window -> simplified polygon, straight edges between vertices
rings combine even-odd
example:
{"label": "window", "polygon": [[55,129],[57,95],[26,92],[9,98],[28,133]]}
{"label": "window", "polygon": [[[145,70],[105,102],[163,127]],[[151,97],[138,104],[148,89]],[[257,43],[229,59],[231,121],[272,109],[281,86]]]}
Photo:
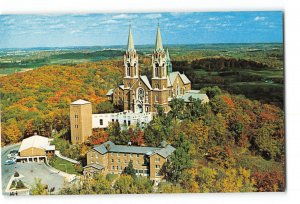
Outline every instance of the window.
{"label": "window", "polygon": [[116,166],[116,169],[119,170],[119,166]]}
{"label": "window", "polygon": [[155,66],[155,77],[158,77],[158,63],[156,68]]}
{"label": "window", "polygon": [[131,121],[129,119],[128,121],[128,126],[132,125],[131,124]]}
{"label": "window", "polygon": [[101,126],[102,124],[103,126],[103,119],[101,119],[99,121]]}
{"label": "window", "polygon": [[124,124],[126,125],[126,120],[124,120]]}
{"label": "window", "polygon": [[123,156],[126,157],[127,156],[125,152]]}
{"label": "window", "polygon": [[78,116],[79,115],[75,114],[75,118],[78,118]]}
{"label": "window", "polygon": [[139,155],[139,154],[137,154],[136,156],[138,159]]}
{"label": "window", "polygon": [[127,76],[128,76],[132,75],[130,73],[130,63],[127,63],[127,67],[128,65],[127,70]]}
{"label": "window", "polygon": [[137,92],[138,92],[138,100],[142,101],[143,103],[145,96],[145,92],[143,88],[139,88]]}
{"label": "window", "polygon": [[113,169],[111,170],[114,170],[114,166],[110,167]]}
{"label": "window", "polygon": [[155,165],[156,170],[157,169],[160,169],[160,165]]}
{"label": "window", "polygon": [[155,162],[159,162],[160,160],[160,158],[155,158]]}
{"label": "window", "polygon": [[120,163],[120,159],[118,159],[118,163]]}
{"label": "window", "polygon": [[155,95],[155,102],[158,102],[158,97],[159,96]]}
{"label": "window", "polygon": [[114,119],[112,119],[112,122],[114,122]]}
{"label": "window", "polygon": [[111,159],[112,164],[114,161],[114,159]]}

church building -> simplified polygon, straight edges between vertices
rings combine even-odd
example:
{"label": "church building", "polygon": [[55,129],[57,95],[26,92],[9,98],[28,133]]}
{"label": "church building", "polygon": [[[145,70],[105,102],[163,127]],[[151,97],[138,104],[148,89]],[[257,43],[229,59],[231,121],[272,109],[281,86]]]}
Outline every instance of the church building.
{"label": "church building", "polygon": [[133,37],[131,27],[129,27],[129,31],[127,48],[124,55],[124,71],[123,84],[118,85],[117,87],[108,91],[107,95],[108,99],[115,105],[124,109],[120,112],[114,113],[92,114],[92,104],[88,101],[80,99],[71,103],[70,110],[71,142],[74,144],[84,143],[92,134],[92,130],[96,128],[106,129],[111,122],[118,122],[121,127],[126,127],[139,124],[141,127],[145,127],[153,118],[156,112],[156,107],[161,106],[165,112],[171,111],[170,102],[175,98],[182,98],[186,103],[190,103],[190,98],[199,99],[203,103],[210,102],[206,94],[201,94],[199,90],[191,90],[191,82],[185,74],[178,72],[173,72],[169,52],[163,48],[162,38],[159,26],[157,28],[155,47],[152,54],[152,76],[150,80],[144,75],[140,75],[138,55],[134,45]]}
{"label": "church building", "polygon": [[161,35],[160,28],[158,25],[157,29],[155,47],[152,54],[152,78],[149,80],[146,75],[140,75],[138,56],[137,52],[134,46],[134,42],[131,27],[129,27],[129,31],[127,49],[124,55],[124,74],[123,83],[114,89],[109,90],[107,97],[111,100],[113,104],[122,107],[124,111],[136,113],[155,112],[156,105],[163,107],[164,111],[169,112],[170,108],[169,104],[172,99],[177,98],[181,98],[188,100],[186,96],[191,96],[195,98],[199,98],[203,103],[208,102],[208,97],[204,94],[200,94],[199,91],[191,91],[191,82],[184,73],[176,72],[172,72],[172,65],[168,49],[164,49]]}

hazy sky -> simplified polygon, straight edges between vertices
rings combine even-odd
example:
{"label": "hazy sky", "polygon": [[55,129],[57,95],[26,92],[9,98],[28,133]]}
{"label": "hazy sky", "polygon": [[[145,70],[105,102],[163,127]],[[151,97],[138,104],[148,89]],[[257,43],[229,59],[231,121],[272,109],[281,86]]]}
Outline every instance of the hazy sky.
{"label": "hazy sky", "polygon": [[283,25],[282,12],[209,12],[205,13],[124,13],[96,14],[40,15],[0,15],[0,48],[42,47],[84,46],[123,45],[127,44],[128,25],[132,23],[134,41],[136,45],[149,44],[154,44],[155,40],[155,35],[158,19],[159,19],[164,44],[187,44],[210,43],[240,43],[273,42],[283,42]]}

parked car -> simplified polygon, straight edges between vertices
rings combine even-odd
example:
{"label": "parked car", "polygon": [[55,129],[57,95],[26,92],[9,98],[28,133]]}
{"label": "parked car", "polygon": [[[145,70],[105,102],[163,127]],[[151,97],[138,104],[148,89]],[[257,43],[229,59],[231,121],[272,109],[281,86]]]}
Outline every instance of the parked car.
{"label": "parked car", "polygon": [[9,159],[14,158],[18,155],[18,150],[14,150],[10,151],[10,152],[7,156]]}
{"label": "parked car", "polygon": [[8,159],[10,160],[7,160],[3,163],[6,165],[11,165],[16,163],[16,162],[15,158],[14,160]]}

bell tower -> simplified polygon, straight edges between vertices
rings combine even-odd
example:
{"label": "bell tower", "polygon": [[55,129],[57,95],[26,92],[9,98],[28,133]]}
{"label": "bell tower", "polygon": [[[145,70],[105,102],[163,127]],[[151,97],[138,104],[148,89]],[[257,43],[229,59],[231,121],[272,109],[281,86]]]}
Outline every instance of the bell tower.
{"label": "bell tower", "polygon": [[161,34],[160,30],[160,26],[158,25],[157,29],[156,36],[155,48],[152,55],[152,78],[153,96],[153,100],[154,104],[156,104],[164,106],[164,107],[168,105],[168,98],[167,67],[167,56],[165,51],[163,47]]}
{"label": "bell tower", "polygon": [[124,55],[124,80],[123,78],[124,86],[124,110],[133,110],[133,104],[132,106],[133,100],[133,94],[132,85],[137,81],[139,77],[139,73],[138,56],[136,51],[134,47],[133,34],[132,36],[131,24],[129,27],[128,41],[127,45],[127,49]]}

